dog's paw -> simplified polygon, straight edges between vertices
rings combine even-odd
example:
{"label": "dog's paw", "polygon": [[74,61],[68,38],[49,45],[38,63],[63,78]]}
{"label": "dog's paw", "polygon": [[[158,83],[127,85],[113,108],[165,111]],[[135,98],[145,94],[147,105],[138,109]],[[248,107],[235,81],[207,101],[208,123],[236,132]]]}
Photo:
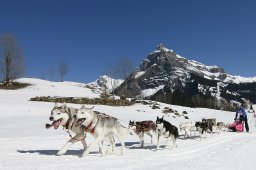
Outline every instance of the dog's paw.
{"label": "dog's paw", "polygon": [[165,149],[172,150],[174,148],[171,146],[166,146]]}
{"label": "dog's paw", "polygon": [[107,149],[107,152],[106,150],[105,155],[115,154],[114,153],[114,151],[110,150],[112,149]]}
{"label": "dog's paw", "polygon": [[89,155],[89,152],[84,152],[81,156],[81,157],[85,157]]}
{"label": "dog's paw", "polygon": [[66,151],[61,151],[61,150],[57,152],[56,155],[59,156],[60,156],[66,153]]}
{"label": "dog's paw", "polygon": [[121,150],[120,156],[124,156],[125,152],[125,150],[123,150],[122,152]]}

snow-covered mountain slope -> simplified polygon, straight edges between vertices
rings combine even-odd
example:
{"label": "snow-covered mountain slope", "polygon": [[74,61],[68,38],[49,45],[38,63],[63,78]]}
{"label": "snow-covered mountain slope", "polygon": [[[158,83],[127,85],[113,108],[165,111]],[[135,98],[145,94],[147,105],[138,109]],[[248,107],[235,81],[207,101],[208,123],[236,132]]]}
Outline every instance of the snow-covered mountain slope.
{"label": "snow-covered mountain slope", "polygon": [[[256,94],[256,77],[248,78],[237,76],[233,76],[225,72],[224,69],[217,66],[208,66],[196,61],[187,59],[177,54],[172,50],[168,49],[161,44],[154,52],[150,53],[146,59],[141,63],[138,69],[134,71],[126,81],[128,82],[128,94],[132,97],[150,98],[156,100],[158,100],[166,102],[173,102],[173,99],[167,99],[170,94],[176,96],[173,98],[180,98],[177,96],[182,96],[186,99],[190,98],[187,102],[189,106],[195,105],[196,106],[200,106],[192,98],[197,96],[206,97],[212,101],[216,99],[221,103],[223,99],[228,102],[237,100],[241,102],[243,98],[252,102],[255,102]],[[126,90],[125,83],[116,89],[116,92],[120,94]],[[206,102],[206,98],[201,100]],[[183,104],[178,102],[173,104]]]}
{"label": "snow-covered mountain slope", "polygon": [[[93,169],[97,170],[108,169],[117,170],[121,169],[132,170],[146,169],[151,170],[173,169],[192,170],[204,169],[205,170],[224,170],[229,169],[254,170],[256,149],[255,145],[256,139],[255,129],[253,124],[252,113],[248,114],[250,129],[251,133],[241,133],[223,132],[219,134],[215,133],[212,136],[208,134],[206,138],[199,140],[198,134],[193,134],[189,139],[184,139],[183,132],[179,132],[181,136],[177,139],[178,148],[155,150],[156,144],[156,135],[152,145],[148,136],[145,137],[145,148],[139,149],[139,136],[127,134],[125,137],[126,150],[124,155],[120,156],[120,144],[116,138],[116,149],[115,153],[104,157],[99,157],[98,146],[94,147],[88,157],[81,158],[79,157],[82,153],[82,145],[79,143],[74,144],[66,154],[62,156],[55,156],[56,152],[70,139],[68,134],[61,127],[56,130],[50,129],[48,130],[44,128],[45,123],[49,123],[49,115],[55,103],[36,102],[28,101],[29,97],[40,95],[47,96],[54,92],[53,95],[74,97],[81,95],[84,97],[93,97],[94,93],[89,90],[85,90],[81,84],[69,82],[59,83],[38,80],[36,79],[20,79],[24,82],[34,84],[34,86],[19,90],[0,90],[0,117],[1,121],[0,128],[0,169],[7,170],[14,170],[18,169],[22,170],[43,169],[51,170],[62,169]],[[155,120],[157,116],[163,116],[162,110],[166,107],[170,107],[181,115],[165,115],[165,119],[177,126],[181,122],[187,120],[181,114],[185,111],[192,122],[197,121],[203,118],[211,118],[215,117],[218,121],[229,123],[233,122],[234,113],[202,108],[191,108],[159,103],[160,109],[152,109],[150,105],[136,104],[132,106],[118,107],[99,105],[95,105],[94,110],[99,111],[114,116],[119,119],[124,126],[128,125],[129,120]],[[88,144],[95,139],[88,133],[86,140]],[[82,106],[68,103],[68,106],[78,108]],[[162,146],[165,145],[166,140],[162,137],[160,140]],[[107,141],[104,147],[106,149]]]}
{"label": "snow-covered mountain slope", "polygon": [[110,92],[114,89],[118,87],[123,81],[124,80],[118,79],[114,79],[108,76],[104,75],[102,76],[100,76],[100,78],[93,82],[87,84],[87,86],[91,88],[95,93],[100,94],[105,91]]}

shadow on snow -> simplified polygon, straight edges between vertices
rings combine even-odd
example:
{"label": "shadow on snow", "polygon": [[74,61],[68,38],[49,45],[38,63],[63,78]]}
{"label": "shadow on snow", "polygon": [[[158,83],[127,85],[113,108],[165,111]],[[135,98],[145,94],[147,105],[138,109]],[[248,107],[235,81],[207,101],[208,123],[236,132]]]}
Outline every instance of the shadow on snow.
{"label": "shadow on snow", "polygon": [[[34,154],[45,155],[53,155],[57,156],[56,153],[60,150],[18,150],[16,151],[22,154],[26,154],[28,153],[32,154],[36,153]],[[82,155],[83,151],[84,150],[69,150],[63,155],[78,155],[78,156]],[[99,154],[99,152],[90,152],[90,154]]]}

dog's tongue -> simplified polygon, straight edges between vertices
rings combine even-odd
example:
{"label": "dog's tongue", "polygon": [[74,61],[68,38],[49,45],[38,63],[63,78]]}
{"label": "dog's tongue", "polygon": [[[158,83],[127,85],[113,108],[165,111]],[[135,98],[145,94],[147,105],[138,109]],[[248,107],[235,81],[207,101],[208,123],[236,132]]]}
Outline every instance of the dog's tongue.
{"label": "dog's tongue", "polygon": [[77,120],[76,124],[74,125],[79,126],[84,122],[84,120],[86,119],[81,119]]}
{"label": "dog's tongue", "polygon": [[56,120],[58,121],[54,121],[52,124],[54,127],[54,129],[57,129],[59,126],[61,122],[60,120]]}

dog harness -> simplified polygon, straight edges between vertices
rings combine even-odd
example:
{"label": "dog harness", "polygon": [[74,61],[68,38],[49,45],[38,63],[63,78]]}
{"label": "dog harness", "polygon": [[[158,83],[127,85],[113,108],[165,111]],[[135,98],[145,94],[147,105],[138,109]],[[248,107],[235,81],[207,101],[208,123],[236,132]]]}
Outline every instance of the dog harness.
{"label": "dog harness", "polygon": [[141,122],[136,122],[136,128],[135,133],[138,134],[141,132],[146,132],[152,130],[154,130],[155,132],[156,128],[155,125],[153,121],[143,121]]}

